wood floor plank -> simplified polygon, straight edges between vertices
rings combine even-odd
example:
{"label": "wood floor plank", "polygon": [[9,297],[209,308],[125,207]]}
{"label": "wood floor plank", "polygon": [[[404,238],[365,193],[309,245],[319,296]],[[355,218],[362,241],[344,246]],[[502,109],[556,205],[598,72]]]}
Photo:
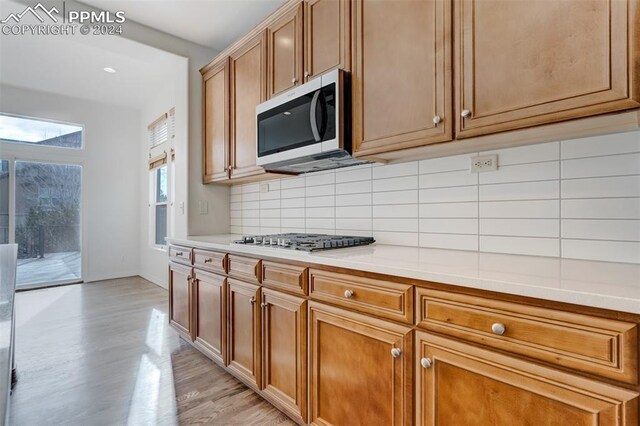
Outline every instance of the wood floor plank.
{"label": "wood floor plank", "polygon": [[166,291],[139,277],[37,290],[19,293],[16,298],[16,356],[19,380],[11,398],[11,425],[21,426],[58,425],[136,425],[294,425],[287,417],[184,341],[168,325]]}

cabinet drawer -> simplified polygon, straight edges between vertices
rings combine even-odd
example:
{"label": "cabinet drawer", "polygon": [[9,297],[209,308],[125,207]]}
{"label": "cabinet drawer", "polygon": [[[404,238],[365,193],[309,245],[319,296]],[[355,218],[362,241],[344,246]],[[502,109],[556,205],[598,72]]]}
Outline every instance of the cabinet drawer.
{"label": "cabinet drawer", "polygon": [[192,249],[188,247],[169,245],[169,254],[170,260],[185,264],[191,264],[192,260]]}
{"label": "cabinet drawer", "polygon": [[226,261],[227,255],[224,253],[210,251],[198,249],[194,249],[194,266],[201,269],[219,273],[224,274],[226,273]]}
{"label": "cabinet drawer", "polygon": [[472,296],[419,288],[416,293],[419,304],[418,323],[420,327],[574,369],[629,383],[636,384],[638,380],[637,328],[636,324],[585,315],[529,306]]}
{"label": "cabinet drawer", "polygon": [[253,283],[260,283],[260,260],[241,256],[233,255],[229,254],[228,257],[227,268],[228,266],[228,274],[233,277]]}
{"label": "cabinet drawer", "polygon": [[305,267],[278,263],[267,261],[262,261],[262,284],[267,287],[295,293],[302,295],[307,295],[307,268]]}
{"label": "cabinet drawer", "polygon": [[413,321],[413,294],[411,285],[397,283],[369,278],[359,277],[319,270],[311,269],[309,292],[312,299],[331,303],[378,316],[409,323]]}

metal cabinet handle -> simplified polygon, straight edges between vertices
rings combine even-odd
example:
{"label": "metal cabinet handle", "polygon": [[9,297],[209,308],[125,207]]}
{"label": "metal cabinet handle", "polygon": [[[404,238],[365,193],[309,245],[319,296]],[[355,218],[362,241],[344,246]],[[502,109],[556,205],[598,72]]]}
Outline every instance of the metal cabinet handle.
{"label": "metal cabinet handle", "polygon": [[504,324],[500,323],[494,323],[491,328],[493,333],[497,335],[503,335],[506,331],[506,327]]}
{"label": "metal cabinet handle", "polygon": [[355,293],[351,290],[345,290],[344,295],[347,298],[351,298],[354,294]]}
{"label": "metal cabinet handle", "polygon": [[394,358],[398,358],[401,354],[402,353],[400,349],[398,348],[393,348],[391,349],[391,353],[393,357]]}
{"label": "metal cabinet handle", "polygon": [[429,358],[425,358],[423,357],[420,362],[421,366],[426,369],[431,367],[432,365],[432,360]]}
{"label": "metal cabinet handle", "polygon": [[291,78],[293,79],[291,80],[294,85],[297,84],[298,81],[297,78],[293,77],[295,78]]}
{"label": "metal cabinet handle", "polygon": [[463,118],[467,118],[471,116],[471,111],[466,109],[464,110],[462,110],[461,115]]}
{"label": "metal cabinet handle", "polygon": [[250,303],[253,304],[256,302],[256,298],[255,297],[251,297],[250,299]]}
{"label": "metal cabinet handle", "polygon": [[184,255],[184,253],[180,251],[181,252],[176,252],[175,255],[180,257]]}
{"label": "metal cabinet handle", "polygon": [[261,306],[263,308],[267,307],[269,305],[266,303],[261,303],[260,307]]}
{"label": "metal cabinet handle", "polygon": [[308,79],[311,75],[309,71],[305,71],[304,73],[304,77]]}
{"label": "metal cabinet handle", "polygon": [[207,263],[211,263],[213,259],[211,258],[206,258],[204,261],[205,265]]}
{"label": "metal cabinet handle", "polygon": [[435,125],[439,124],[442,120],[440,116],[438,115],[437,115],[433,117],[433,120],[432,120]]}

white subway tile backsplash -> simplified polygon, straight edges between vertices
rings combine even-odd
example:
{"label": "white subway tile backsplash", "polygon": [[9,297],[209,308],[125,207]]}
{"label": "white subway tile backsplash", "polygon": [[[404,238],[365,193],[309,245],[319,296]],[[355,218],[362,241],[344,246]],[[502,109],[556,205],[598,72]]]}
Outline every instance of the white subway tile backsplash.
{"label": "white subway tile backsplash", "polygon": [[624,154],[576,159],[563,160],[562,165],[562,178],[565,179],[591,177],[618,176],[627,175],[636,175],[640,174],[640,153]]}
{"label": "white subway tile backsplash", "polygon": [[566,219],[562,221],[562,237],[570,239],[614,240],[617,241],[631,241],[640,242],[640,220],[610,220],[602,219],[598,220],[580,219]]}
{"label": "white subway tile backsplash", "polygon": [[479,185],[479,201],[496,201],[527,200],[558,199],[560,192],[560,184],[558,180],[552,180],[548,181],[508,183],[486,185]]}
{"label": "white subway tile backsplash", "polygon": [[479,235],[508,236],[543,237],[552,238],[558,238],[560,235],[560,222],[556,219],[480,219]]}
{"label": "white subway tile backsplash", "polygon": [[373,223],[373,228],[374,232],[379,231],[411,232],[416,233],[418,232],[418,218],[375,218],[374,216]]}
{"label": "white subway tile backsplash", "polygon": [[382,179],[398,177],[409,176],[413,176],[418,174],[418,163],[414,161],[415,162],[410,162],[397,164],[387,165],[373,165],[372,170],[372,176],[374,180],[378,179]]}
{"label": "white subway tile backsplash", "polygon": [[383,179],[373,180],[373,192],[390,191],[394,191],[418,189],[418,178],[417,174],[412,176],[409,176],[393,178],[387,178]]}
{"label": "white subway tile backsplash", "polygon": [[451,234],[431,233],[420,233],[419,243],[421,247],[425,247],[445,249],[462,250],[469,250],[478,251],[478,235]]}
{"label": "white subway tile backsplash", "polygon": [[552,142],[550,143],[538,144],[526,146],[497,150],[484,152],[479,155],[499,154],[499,158],[498,163],[499,167],[511,165],[560,160],[560,142]]}
{"label": "white subway tile backsplash", "polygon": [[536,200],[534,201],[506,201],[484,202],[479,202],[479,210],[480,218],[559,218],[559,201],[555,200]]}
{"label": "white subway tile backsplash", "polygon": [[498,154],[498,171],[477,174],[469,171],[470,158],[479,154],[474,153],[388,165],[369,164],[268,181],[269,192],[260,192],[260,182],[233,186],[230,190],[231,233],[315,232],[373,236],[379,243],[438,248],[640,263],[640,132],[634,132],[503,149],[488,152]]}
{"label": "white subway tile backsplash", "polygon": [[402,205],[373,205],[373,217],[376,218],[418,218],[418,204],[404,204]]}
{"label": "white subway tile backsplash", "polygon": [[640,198],[611,198],[607,199],[586,199],[562,200],[562,217],[566,219],[636,219],[640,218]]}
{"label": "white subway tile backsplash", "polygon": [[560,171],[558,161],[548,162],[522,164],[499,167],[498,171],[493,173],[479,173],[479,184],[490,184],[514,182],[539,181],[550,180],[558,180]]}
{"label": "white subway tile backsplash", "polygon": [[469,172],[468,170],[458,171],[428,174],[419,176],[419,189],[428,188],[433,188],[454,187],[472,185],[477,185],[478,181],[478,174]]}
{"label": "white subway tile backsplash", "polygon": [[476,202],[478,199],[478,187],[474,185],[475,186],[466,186],[442,188],[424,189],[419,190],[419,202],[422,203],[458,202]]}
{"label": "white subway tile backsplash", "polygon": [[640,152],[640,132],[630,132],[597,136],[585,138],[563,141],[562,144],[562,159],[590,157],[617,154]]}
{"label": "white subway tile backsplash", "polygon": [[478,230],[478,218],[421,218],[419,221],[419,229],[420,233],[454,234],[477,234]]}
{"label": "white subway tile backsplash", "polygon": [[422,174],[446,172],[463,170],[468,171],[470,166],[470,158],[475,156],[475,154],[465,154],[446,157],[423,160],[419,161],[419,173]]}
{"label": "white subway tile backsplash", "polygon": [[603,241],[589,240],[582,240],[562,239],[562,251],[563,257],[577,259],[583,259],[605,261],[635,263],[640,263],[640,243],[636,242]]}
{"label": "white subway tile backsplash", "polygon": [[562,191],[561,195],[563,199],[584,198],[628,197],[640,197],[640,174],[633,176],[612,177],[590,178],[563,180],[561,189]]}
{"label": "white subway tile backsplash", "polygon": [[448,203],[426,204],[419,204],[419,216],[422,218],[478,218],[478,204],[474,202],[465,202],[463,203]]}
{"label": "white subway tile backsplash", "polygon": [[494,236],[481,236],[479,238],[479,243],[480,251],[498,253],[503,253],[527,255],[549,256],[558,257],[560,252],[559,240],[554,238],[538,238],[516,237]]}

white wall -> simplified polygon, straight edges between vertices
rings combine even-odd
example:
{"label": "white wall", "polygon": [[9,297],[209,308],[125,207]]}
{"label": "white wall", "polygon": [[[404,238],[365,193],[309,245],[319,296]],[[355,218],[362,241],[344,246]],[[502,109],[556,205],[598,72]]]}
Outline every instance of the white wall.
{"label": "white wall", "polygon": [[366,165],[271,181],[269,193],[259,193],[259,184],[234,185],[231,190],[231,232],[245,235],[284,232],[315,232],[374,236],[379,243],[425,247],[548,256],[621,262],[640,263],[640,131],[629,132],[497,150],[499,171],[477,174],[469,173],[469,154],[389,165]]}
{"label": "white wall", "polygon": [[[140,112],[136,110],[10,86],[0,85],[0,108],[2,112],[83,124],[85,129],[85,148],[83,152],[49,150],[48,158],[61,162],[78,162],[83,164],[83,278],[88,281],[136,275],[139,269],[139,210],[140,188],[138,184],[140,161],[139,153],[140,121]],[[13,150],[18,159],[21,152],[37,153],[33,148],[16,146]]]}

